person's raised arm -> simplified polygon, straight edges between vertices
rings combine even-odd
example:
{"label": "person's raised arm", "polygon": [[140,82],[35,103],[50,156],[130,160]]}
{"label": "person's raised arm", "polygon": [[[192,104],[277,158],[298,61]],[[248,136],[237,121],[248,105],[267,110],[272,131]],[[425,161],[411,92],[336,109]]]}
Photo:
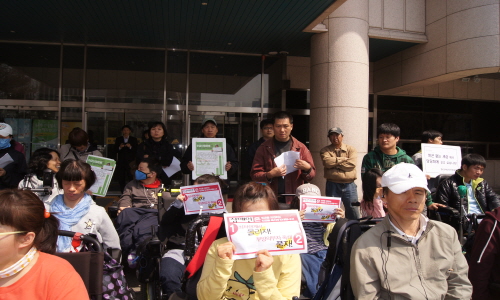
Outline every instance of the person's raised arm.
{"label": "person's raised arm", "polygon": [[181,165],[180,163],[182,173],[185,174],[191,174],[194,167],[192,161],[192,144],[190,144],[186,150],[181,160]]}
{"label": "person's raised arm", "polygon": [[267,261],[268,268],[259,272],[256,267],[253,274],[254,281],[259,299],[264,299],[291,300],[293,296],[300,296],[301,265],[300,256],[296,254],[294,255],[286,255],[273,257],[275,260],[281,259],[281,272],[278,278],[276,278],[272,267],[268,262],[271,261],[271,265],[278,262],[272,262],[273,258],[268,252],[267,250],[261,250],[257,259],[256,262],[262,265],[258,260]]}
{"label": "person's raised arm", "polygon": [[308,163],[310,167],[309,170],[303,170],[300,175],[304,181],[305,181],[309,182],[313,180],[316,174],[316,171],[313,159],[311,154],[309,150],[305,148],[305,151],[301,151],[301,155],[300,153],[301,158],[300,160],[296,160],[298,161],[302,160]]}
{"label": "person's raised arm", "polygon": [[231,259],[234,245],[229,242],[219,245],[215,241],[211,246],[207,254],[203,267],[202,273],[197,285],[197,296],[199,300],[206,300],[221,299],[227,287],[227,284],[230,278],[234,261]]}

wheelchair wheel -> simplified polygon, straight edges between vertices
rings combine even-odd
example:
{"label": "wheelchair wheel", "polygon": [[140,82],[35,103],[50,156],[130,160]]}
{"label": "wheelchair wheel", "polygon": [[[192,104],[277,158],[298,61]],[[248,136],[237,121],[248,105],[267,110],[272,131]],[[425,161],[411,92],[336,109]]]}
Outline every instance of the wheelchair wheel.
{"label": "wheelchair wheel", "polygon": [[162,289],[160,283],[156,281],[151,281],[153,282],[143,283],[141,285],[141,299],[144,300],[162,300],[163,298],[163,294]]}

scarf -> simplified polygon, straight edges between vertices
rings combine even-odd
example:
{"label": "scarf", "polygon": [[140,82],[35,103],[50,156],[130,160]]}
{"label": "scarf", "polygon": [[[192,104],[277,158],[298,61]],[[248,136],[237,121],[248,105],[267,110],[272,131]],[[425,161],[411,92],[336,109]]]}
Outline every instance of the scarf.
{"label": "scarf", "polygon": [[[86,194],[75,207],[71,209],[67,207],[64,203],[64,195],[61,194],[56,197],[50,207],[50,211],[58,214],[54,214],[59,220],[60,224],[59,229],[64,230],[71,231],[71,228],[79,222],[88,212],[93,201],[90,195]],[[67,237],[59,236],[57,244],[57,252],[63,252],[69,248],[70,248],[72,239],[71,237]]]}
{"label": "scarf", "polygon": [[159,179],[157,177],[156,179],[153,183],[146,185],[143,184],[144,187],[149,188],[157,188],[159,187],[161,183]]}
{"label": "scarf", "polygon": [[37,251],[36,247],[32,247],[21,259],[14,264],[7,268],[2,270],[0,270],[0,278],[6,278],[14,275],[21,271],[27,266],[29,265]]}

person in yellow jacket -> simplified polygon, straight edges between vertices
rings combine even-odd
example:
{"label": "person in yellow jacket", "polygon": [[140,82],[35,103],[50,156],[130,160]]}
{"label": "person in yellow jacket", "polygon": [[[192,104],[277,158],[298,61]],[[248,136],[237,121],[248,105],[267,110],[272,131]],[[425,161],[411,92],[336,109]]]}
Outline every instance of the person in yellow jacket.
{"label": "person in yellow jacket", "polygon": [[[231,259],[236,247],[224,237],[213,242],[209,250],[203,268],[202,274],[197,286],[197,296],[199,300],[249,300],[253,299],[268,300],[292,299],[292,296],[300,296],[301,263],[299,254],[294,254],[271,256],[268,250],[260,250],[256,258],[236,260]],[[233,212],[245,212],[279,210],[277,199],[270,187],[251,182],[240,187],[236,193],[233,204]]]}

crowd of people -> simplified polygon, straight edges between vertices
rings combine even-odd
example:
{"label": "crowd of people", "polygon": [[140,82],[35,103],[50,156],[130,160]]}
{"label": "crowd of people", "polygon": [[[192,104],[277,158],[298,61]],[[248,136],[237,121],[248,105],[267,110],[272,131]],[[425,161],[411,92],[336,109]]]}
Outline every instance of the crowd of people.
{"label": "crowd of people", "polygon": [[[321,188],[310,183],[317,175],[314,161],[308,148],[293,136],[293,115],[283,111],[260,123],[262,137],[248,148],[247,163],[252,181],[241,185],[234,194],[231,212],[253,212],[295,208],[304,217],[299,202],[300,195],[339,197],[344,207],[335,211],[336,217],[356,220],[363,217],[379,218],[380,222],[361,236],[352,247],[350,263],[350,282],[355,299],[493,299],[499,296],[500,277],[496,267],[500,267],[500,198],[482,177],[487,160],[477,154],[465,154],[456,173],[439,183],[422,171],[422,152],[417,152],[412,158],[397,146],[401,132],[397,124],[383,123],[377,129],[378,145],[363,158],[360,168],[362,179],[362,197],[358,197],[357,178],[357,149],[343,142],[344,131],[336,126],[325,131],[330,143],[320,150],[321,162],[324,166],[325,194],[321,195]],[[70,238],[57,235],[57,229],[94,234],[105,249],[120,249],[133,267],[138,246],[151,236],[151,226],[159,228],[168,250],[161,260],[160,280],[163,291],[168,297],[182,292],[182,281],[186,266],[184,254],[187,225],[197,216],[183,214],[185,195],[179,195],[166,210],[162,220],[158,219],[158,206],[171,196],[161,188],[170,183],[170,179],[162,169],[171,165],[175,154],[163,122],[153,122],[143,134],[142,144],[132,136],[132,129],[126,125],[122,127],[122,135],[116,139],[117,165],[116,172],[122,194],[118,203],[118,216],[113,222],[104,208],[96,204],[89,189],[96,180],[96,176],[86,161],[88,155],[103,156],[89,141],[88,133],[79,128],[72,129],[67,144],[56,150],[45,148],[34,151],[28,164],[13,137],[12,127],[0,122],[0,162],[5,162],[0,169],[0,297],[57,299],[67,297],[82,299],[88,297],[82,281],[68,263],[52,255],[56,252],[78,252]],[[272,256],[267,249],[260,250],[252,259],[233,259],[235,245],[226,238],[216,239],[208,250],[197,288],[198,299],[286,299],[302,295],[312,299],[318,290],[318,274],[328,248],[327,236],[335,224],[304,222],[303,226],[307,239],[307,253]],[[462,242],[458,237],[456,228],[428,218],[425,211],[436,211],[443,207],[450,207],[467,214],[486,215],[479,227],[468,261],[462,253]],[[233,147],[226,147],[225,171],[232,175],[238,171],[239,163]],[[201,124],[201,138],[215,138],[218,133],[217,121],[208,117]],[[192,148],[190,144],[180,161],[183,174],[190,174],[194,169]],[[226,195],[228,184],[214,175],[206,174],[195,179],[193,185],[218,182]],[[442,144],[443,134],[429,129],[422,134],[422,143]],[[291,164],[276,165],[275,158],[289,151],[298,152],[298,158]],[[467,193],[465,199],[458,192],[459,186],[465,186]],[[63,288],[52,289],[63,278],[67,283]]]}

